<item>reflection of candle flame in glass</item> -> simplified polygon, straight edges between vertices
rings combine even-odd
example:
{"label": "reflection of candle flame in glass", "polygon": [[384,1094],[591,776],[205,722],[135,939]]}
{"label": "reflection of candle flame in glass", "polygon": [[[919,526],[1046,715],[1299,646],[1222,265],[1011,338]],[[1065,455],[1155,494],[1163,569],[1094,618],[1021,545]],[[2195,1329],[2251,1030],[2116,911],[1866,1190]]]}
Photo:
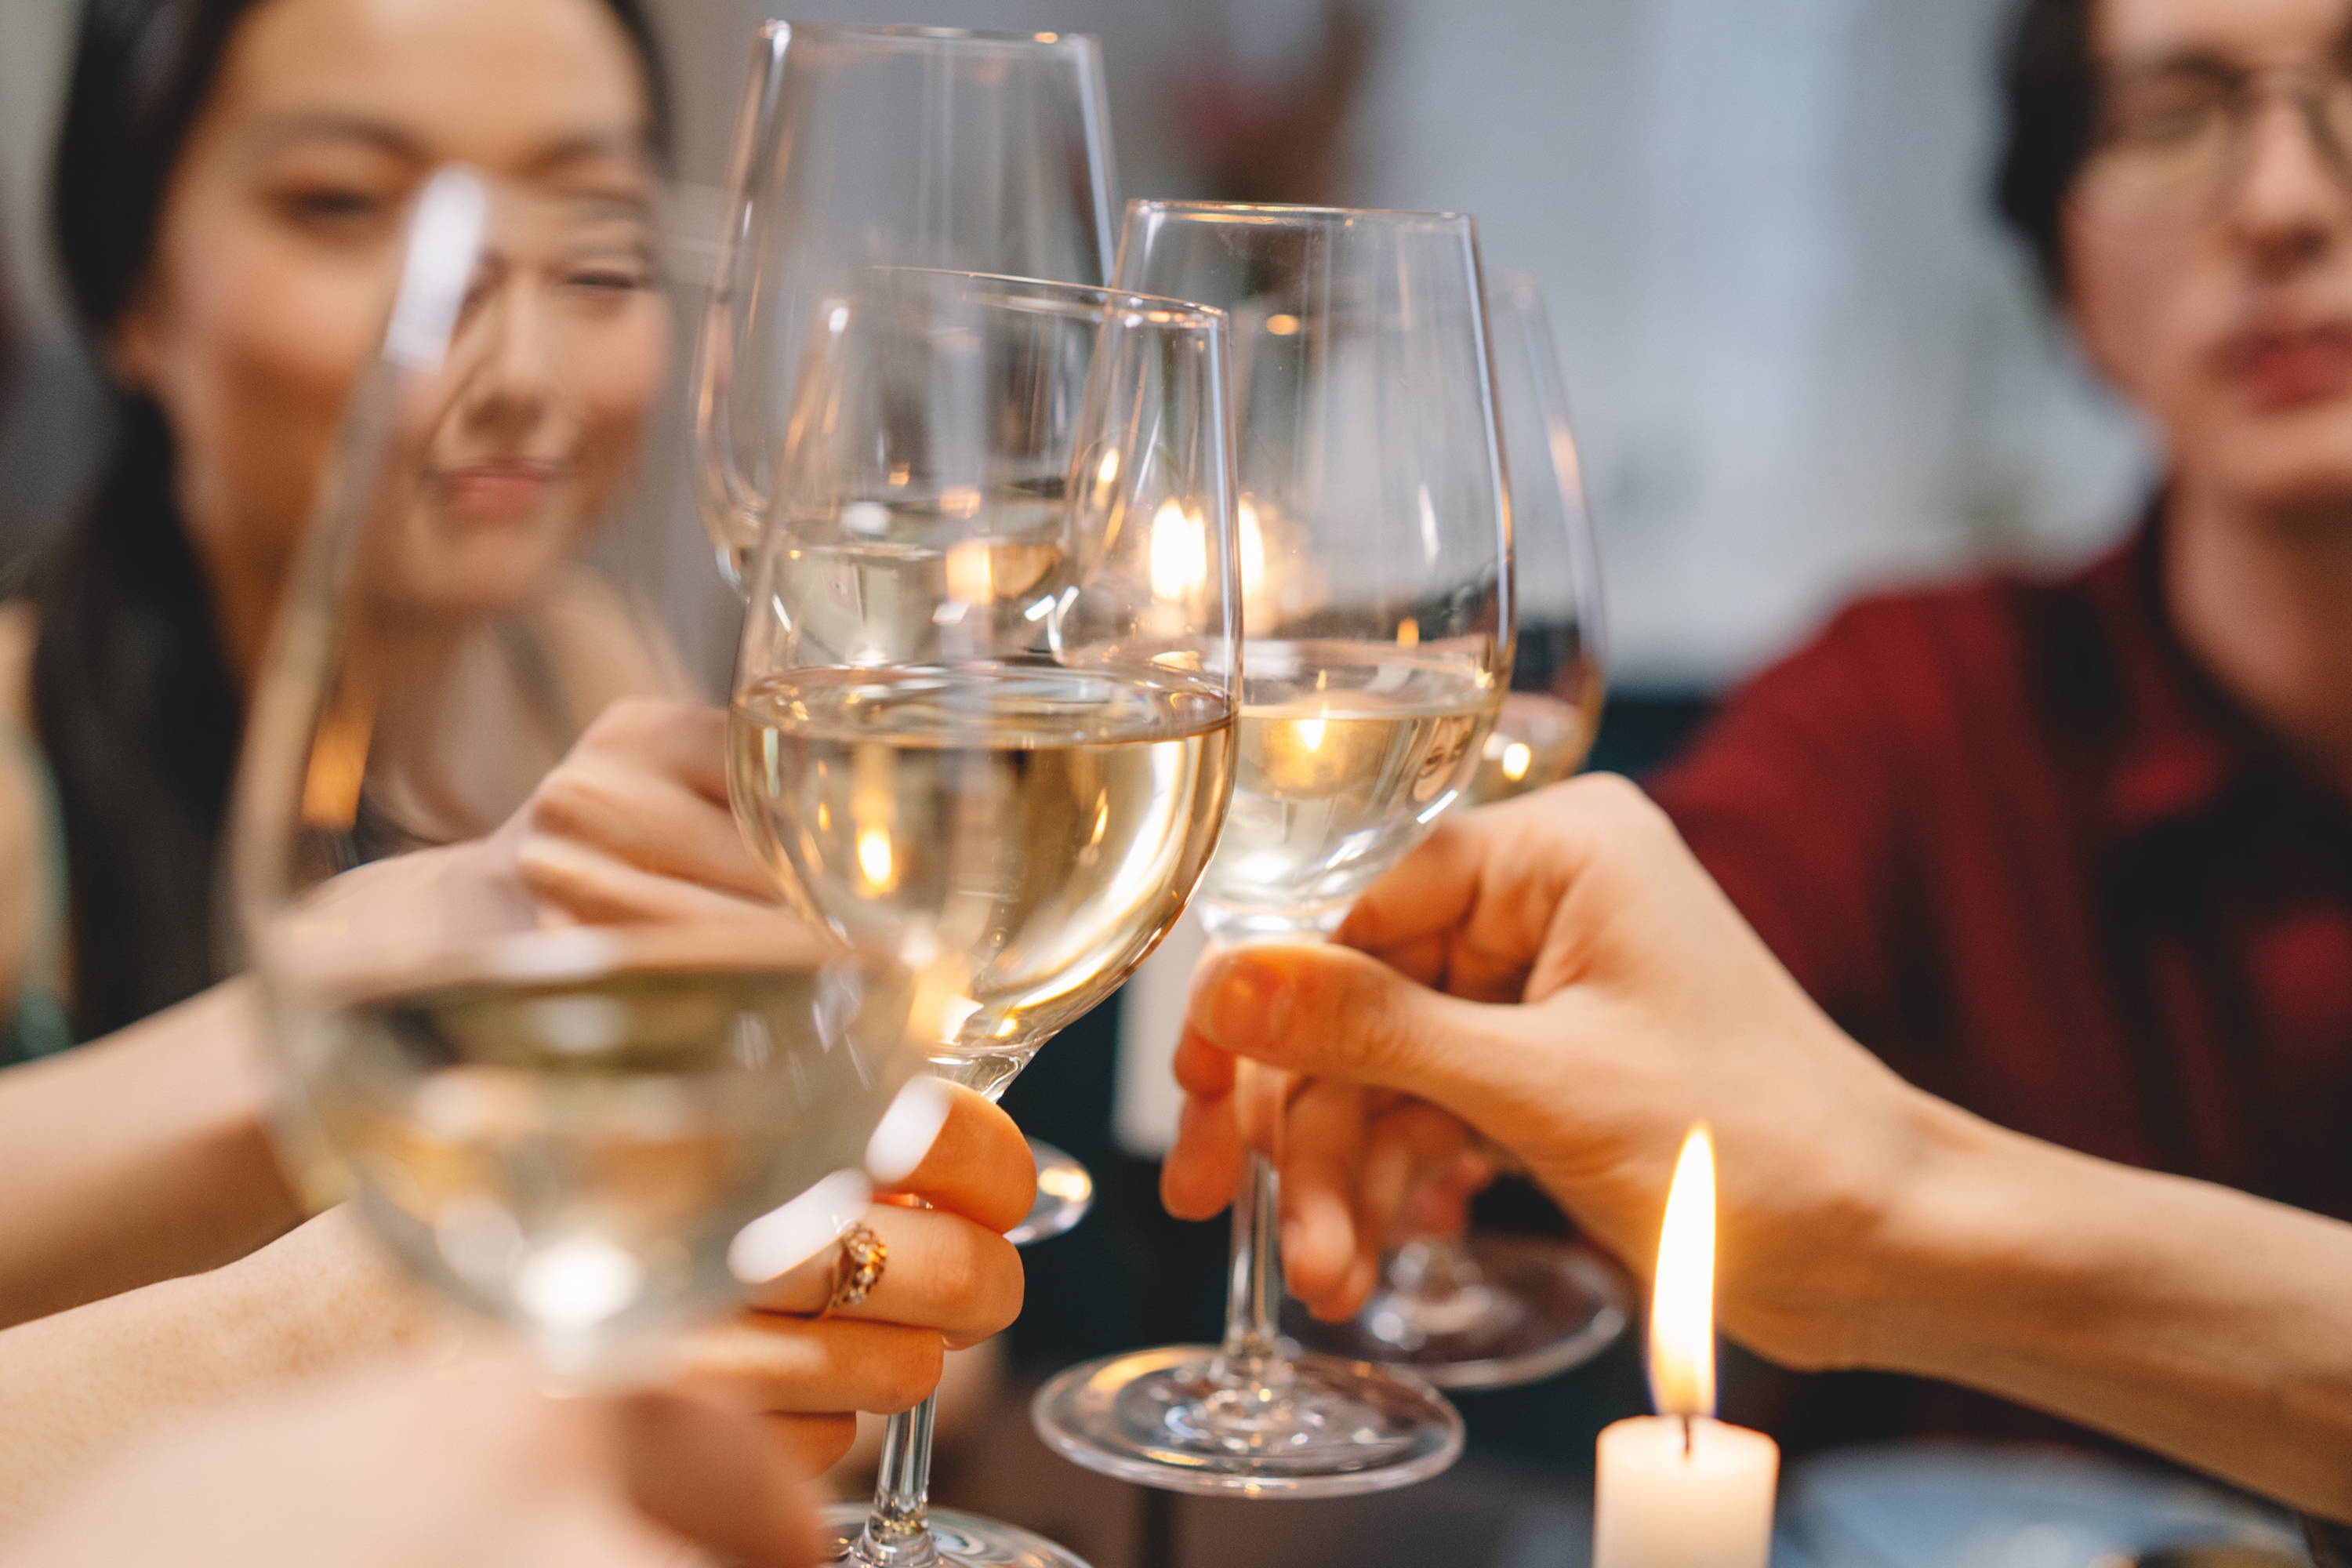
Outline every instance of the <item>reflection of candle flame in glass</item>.
{"label": "reflection of candle flame in glass", "polygon": [[887,831],[881,828],[869,826],[860,830],[856,837],[856,854],[861,874],[869,888],[877,891],[887,889],[895,880],[894,858]]}
{"label": "reflection of candle flame in glass", "polygon": [[1301,720],[1296,725],[1296,733],[1300,748],[1307,752],[1318,751],[1326,736],[1327,721],[1322,720]]}
{"label": "reflection of candle flame in glass", "polygon": [[1115,482],[1119,469],[1120,459],[1118,451],[1115,448],[1106,451],[1097,471],[1097,484],[1107,487]]}
{"label": "reflection of candle flame in glass", "polygon": [[951,546],[946,553],[945,565],[949,595],[954,600],[966,604],[978,605],[989,603],[994,597],[993,567],[989,546],[982,542],[966,542]]}
{"label": "reflection of candle flame in glass", "polygon": [[1153,596],[1160,600],[1186,600],[1198,592],[1207,578],[1205,531],[1198,520],[1188,515],[1174,500],[1164,502],[1154,516],[1150,544],[1149,572]]}
{"label": "reflection of candle flame in glass", "polygon": [[1407,617],[1399,625],[1397,639],[1398,646],[1408,648],[1417,647],[1420,637],[1420,630],[1416,617]]}
{"label": "reflection of candle flame in glass", "polygon": [[1512,742],[1505,748],[1500,763],[1501,770],[1507,779],[1515,783],[1525,778],[1533,760],[1530,748],[1523,742]]}
{"label": "reflection of candle flame in glass", "polygon": [[1270,335],[1287,336],[1297,334],[1301,324],[1298,317],[1286,313],[1271,315],[1266,321],[1266,330]]}
{"label": "reflection of candle flame in glass", "polygon": [[1247,499],[1242,499],[1237,506],[1238,541],[1241,574],[1245,599],[1255,596],[1264,583],[1266,566],[1264,535],[1257,510]]}
{"label": "reflection of candle flame in glass", "polygon": [[1715,1163],[1710,1134],[1703,1124],[1690,1131],[1679,1157],[1667,1200],[1656,1265],[1649,1338],[1649,1372],[1654,1401],[1662,1415],[1711,1416],[1715,1401],[1713,1302],[1716,1229]]}

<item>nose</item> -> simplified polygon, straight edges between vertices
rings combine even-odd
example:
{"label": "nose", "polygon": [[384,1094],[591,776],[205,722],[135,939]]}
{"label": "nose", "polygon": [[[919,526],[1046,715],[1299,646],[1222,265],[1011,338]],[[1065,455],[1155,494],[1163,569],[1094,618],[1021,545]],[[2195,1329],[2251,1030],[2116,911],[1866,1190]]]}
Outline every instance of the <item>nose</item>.
{"label": "nose", "polygon": [[2343,153],[2312,107],[2291,93],[2270,96],[2248,128],[2243,170],[2231,193],[2229,216],[2232,231],[2265,276],[2274,277],[2307,267],[2340,245],[2352,220],[2352,198],[2342,165]]}
{"label": "nose", "polygon": [[554,325],[541,293],[525,269],[516,268],[499,282],[476,325],[485,337],[463,395],[462,416],[478,430],[508,442],[526,437],[548,413],[556,382],[557,344]]}

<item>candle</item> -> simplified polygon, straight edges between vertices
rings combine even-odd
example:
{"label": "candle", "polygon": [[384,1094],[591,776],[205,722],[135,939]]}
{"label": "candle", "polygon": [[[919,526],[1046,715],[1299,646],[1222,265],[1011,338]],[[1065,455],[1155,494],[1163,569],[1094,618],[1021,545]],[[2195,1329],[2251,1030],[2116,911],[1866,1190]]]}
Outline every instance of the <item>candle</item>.
{"label": "candle", "polygon": [[1715,1184],[1712,1143],[1704,1126],[1693,1129],[1684,1146],[1671,1184],[1657,1259],[1649,1338],[1649,1375],[1658,1415],[1621,1420],[1601,1432],[1598,1449],[1593,1568],[1764,1568],[1769,1553],[1779,1449],[1769,1436],[1715,1420],[1713,1304]]}

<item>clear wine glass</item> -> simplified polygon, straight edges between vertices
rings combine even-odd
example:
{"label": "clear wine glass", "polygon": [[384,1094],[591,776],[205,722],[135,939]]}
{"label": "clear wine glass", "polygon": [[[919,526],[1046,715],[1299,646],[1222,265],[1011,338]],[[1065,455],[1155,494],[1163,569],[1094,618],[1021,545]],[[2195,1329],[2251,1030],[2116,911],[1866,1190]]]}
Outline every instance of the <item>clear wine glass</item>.
{"label": "clear wine glass", "polygon": [[[615,910],[608,925],[556,925],[537,908],[497,831],[599,714],[624,698],[689,698],[692,640],[677,636],[732,600],[702,550],[675,551],[681,530],[601,506],[626,469],[625,446],[661,383],[669,334],[650,210],[632,198],[500,185],[448,170],[420,195],[383,357],[356,386],[321,500],[289,583],[253,706],[232,813],[231,885],[285,1079],[282,1147],[313,1198],[352,1204],[398,1259],[446,1299],[508,1323],[561,1383],[591,1387],[653,1373],[674,1330],[737,1299],[728,1254],[744,1225],[835,1171],[862,1165],[866,1140],[919,1064],[903,1028],[909,986],[778,904],[709,897],[680,880],[681,906]],[[713,784],[725,765],[720,711],[677,704],[664,715],[704,719]]]}
{"label": "clear wine glass", "polygon": [[[1540,289],[1532,278],[1507,273],[1489,279],[1488,328],[1511,499],[1518,614],[1512,682],[1466,795],[1472,805],[1509,798],[1565,779],[1581,766],[1598,725],[1604,690],[1601,578],[1552,331]],[[1624,1332],[1628,1301],[1618,1270],[1592,1248],[1558,1238],[1461,1232],[1454,1213],[1406,1235],[1387,1260],[1380,1286],[1359,1316],[1338,1325],[1286,1313],[1286,1325],[1302,1343],[1330,1353],[1410,1368],[1444,1388],[1505,1388],[1550,1376],[1591,1360]]]}
{"label": "clear wine glass", "polygon": [[[1180,915],[1213,847],[1230,794],[1239,630],[1223,320],[1215,310],[1101,289],[977,275],[894,269],[871,277],[857,293],[824,302],[780,458],[775,507],[752,567],[732,719],[731,785],[740,818],[782,887],[845,936],[897,953],[914,975],[913,1023],[937,1074],[996,1097],[1051,1036],[1115,990]],[[873,1510],[835,1510],[840,1563],[1076,1565],[1049,1542],[992,1521],[927,1508],[931,1403],[889,1422]]]}
{"label": "clear wine glass", "polygon": [[[1199,902],[1213,943],[1319,940],[1336,928],[1355,896],[1403,855],[1465,790],[1509,679],[1512,630],[1509,520],[1497,439],[1473,223],[1455,215],[1140,202],[1129,205],[1116,278],[1224,308],[1234,321],[1245,643],[1234,803]],[[1382,1489],[1434,1475],[1460,1452],[1462,1424],[1444,1397],[1412,1373],[1299,1352],[1276,1333],[1277,1194],[1269,1133],[1284,1088],[1277,1075],[1245,1067],[1236,1093],[1255,1150],[1234,1214],[1229,1319],[1223,1344],[1145,1350],[1070,1369],[1039,1391],[1034,1415],[1045,1439],[1077,1463],[1149,1485],[1186,1491],[1320,1496]]]}
{"label": "clear wine glass", "polygon": [[[717,279],[698,354],[698,487],[706,524],[732,570],[739,570],[759,540],[785,406],[803,367],[814,301],[840,293],[870,266],[951,268],[1099,286],[1107,282],[1116,211],[1116,181],[1100,51],[1092,37],[774,21],[761,27],[739,113]],[[1013,1237],[1023,1244],[1065,1233],[1086,1215],[1094,1189],[1087,1169],[1066,1152],[1032,1141],[1040,1177],[1035,1205]]]}

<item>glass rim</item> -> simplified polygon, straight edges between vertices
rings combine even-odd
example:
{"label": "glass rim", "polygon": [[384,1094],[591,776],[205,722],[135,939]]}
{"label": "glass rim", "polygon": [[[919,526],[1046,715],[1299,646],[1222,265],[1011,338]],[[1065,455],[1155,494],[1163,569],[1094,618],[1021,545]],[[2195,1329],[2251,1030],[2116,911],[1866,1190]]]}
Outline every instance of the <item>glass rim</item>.
{"label": "glass rim", "polygon": [[1204,200],[1138,197],[1129,200],[1125,214],[1130,217],[1139,209],[1202,218],[1276,219],[1339,223],[1361,219],[1378,219],[1400,222],[1411,221],[1446,226],[1475,226],[1473,215],[1453,211],[1369,208],[1290,204],[1220,202]]}
{"label": "glass rim", "polygon": [[1010,284],[1038,291],[1038,303],[1076,310],[1130,309],[1145,312],[1151,325],[1187,331],[1213,330],[1225,322],[1228,314],[1218,307],[1129,289],[1022,276],[950,268],[905,267],[878,268],[887,274],[957,278],[994,284]]}
{"label": "glass rim", "polygon": [[971,45],[990,51],[1007,49],[1064,51],[1099,56],[1099,46],[1097,35],[1076,32],[1024,32],[926,25],[810,21],[776,18],[761,24],[760,37],[772,40],[803,33],[815,35],[820,38],[858,40],[910,47]]}

